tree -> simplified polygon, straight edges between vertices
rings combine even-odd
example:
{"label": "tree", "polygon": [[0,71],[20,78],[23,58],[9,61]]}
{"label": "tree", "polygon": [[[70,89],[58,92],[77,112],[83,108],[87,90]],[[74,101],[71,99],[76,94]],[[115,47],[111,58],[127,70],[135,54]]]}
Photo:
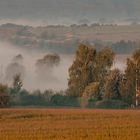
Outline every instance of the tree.
{"label": "tree", "polygon": [[47,80],[45,79],[50,78],[52,79],[53,77],[52,73],[54,68],[58,66],[60,63],[60,56],[56,54],[49,54],[45,55],[42,59],[37,60],[36,65],[36,73],[37,73],[39,78]]}
{"label": "tree", "polygon": [[107,78],[105,85],[105,89],[104,98],[107,99],[119,99],[117,100],[121,99],[120,86],[121,86],[122,76],[121,72],[117,69],[114,69],[109,75]]}
{"label": "tree", "polygon": [[6,85],[0,84],[0,107],[5,107],[9,106],[10,98],[8,94],[8,86]]}
{"label": "tree", "polygon": [[131,105],[132,104],[134,104],[135,106],[136,102],[136,81],[137,83],[137,90],[140,91],[140,49],[136,50],[133,54],[131,58],[127,59],[127,67],[125,71],[125,82],[124,80],[121,86],[121,93],[122,99],[126,102]]}
{"label": "tree", "polygon": [[77,50],[75,59],[72,65],[69,69],[69,74],[70,80],[69,78],[68,84],[69,88],[67,94],[68,92],[68,95],[72,96],[81,97],[84,90],[87,85],[93,81],[93,77],[92,72],[93,67],[92,63],[95,59],[96,54],[96,50],[92,48],[82,44],[78,47],[80,48]]}
{"label": "tree", "polygon": [[22,64],[24,59],[22,55],[20,54],[19,54],[15,56],[12,61],[14,62],[12,63],[15,63]]}
{"label": "tree", "polygon": [[21,92],[20,94],[21,90],[21,89],[23,85],[21,78],[21,75],[20,74],[16,74],[13,78],[13,83],[12,88],[10,88],[11,103],[12,104],[16,104],[21,102],[21,97],[20,99],[21,96]]}
{"label": "tree", "polygon": [[106,79],[110,72],[110,70],[114,61],[115,56],[114,52],[110,49],[106,47],[99,51],[96,57],[96,66],[93,70],[93,72],[95,76],[95,81],[98,81],[99,83],[99,88],[100,98],[102,98],[105,88],[104,90],[104,85],[106,81]]}
{"label": "tree", "polygon": [[20,74],[16,74],[18,75],[15,75],[13,83],[13,88],[14,94],[18,94],[20,91],[23,85]]}
{"label": "tree", "polygon": [[89,98],[100,99],[99,86],[99,82],[94,82],[92,83],[87,86],[86,87],[83,93],[83,98]]}
{"label": "tree", "polygon": [[80,100],[81,107],[84,108],[88,105],[90,99],[94,99],[99,100],[100,99],[99,86],[99,82],[94,82],[92,83],[87,86],[86,86],[81,99]]}
{"label": "tree", "polygon": [[[105,77],[106,77],[109,70],[112,65],[114,58],[114,54],[110,49],[106,48],[98,52],[92,47],[85,45],[81,44],[79,47],[79,49],[77,50],[75,59],[72,65],[69,69],[69,73],[68,88],[67,93],[69,96],[82,97],[86,87],[95,82],[99,82],[100,88],[99,87],[100,96],[101,96],[103,89],[103,85]],[[90,93],[90,95],[93,94],[95,93]]]}
{"label": "tree", "polygon": [[12,62],[14,63],[10,63],[7,67],[6,70],[5,74],[6,72],[6,80],[11,82],[13,80],[13,76],[14,77],[19,74],[20,74],[20,77],[23,78],[25,77],[25,67],[23,65],[16,62]]}

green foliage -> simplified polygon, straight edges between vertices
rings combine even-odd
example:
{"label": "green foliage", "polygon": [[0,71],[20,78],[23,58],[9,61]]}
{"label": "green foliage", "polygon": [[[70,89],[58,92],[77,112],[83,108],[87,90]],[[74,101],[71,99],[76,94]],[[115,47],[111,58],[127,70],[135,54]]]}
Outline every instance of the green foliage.
{"label": "green foliage", "polygon": [[78,99],[76,98],[64,95],[63,96],[63,91],[57,92],[57,93],[51,90],[47,90],[43,92],[39,91],[41,90],[36,90],[31,93],[30,93],[24,89],[20,91],[18,97],[17,95],[18,99],[19,100],[12,100],[11,103],[12,106],[36,106],[40,107],[38,106],[54,107],[63,107],[61,106],[68,107],[80,107],[80,104]]}
{"label": "green foliage", "polygon": [[80,105],[78,99],[74,97],[66,96],[59,94],[54,94],[56,95],[52,96],[50,103],[50,105],[55,106],[60,106],[75,107],[79,107]]}
{"label": "green foliage", "polygon": [[91,98],[88,100],[88,103],[87,108],[96,108],[95,105],[97,104],[95,103],[102,100]]}
{"label": "green foliage", "polygon": [[121,109],[128,108],[128,104],[123,102],[124,101],[118,100],[103,100],[101,101],[97,101],[94,107],[96,108],[109,109]]}
{"label": "green foliage", "polygon": [[20,96],[20,100],[21,100],[19,104],[19,105],[24,106],[43,106],[47,105],[47,103],[45,99],[44,99],[42,95],[38,94],[38,95],[33,94],[29,94],[26,96]]}
{"label": "green foliage", "polygon": [[[16,105],[16,106],[48,106],[49,105],[50,100],[53,94],[54,94],[54,92],[52,92],[51,90],[47,90],[45,92],[42,92],[40,90],[36,90],[31,93],[28,91],[24,89],[22,89],[17,96],[17,94],[15,98],[16,98],[16,100],[12,100],[11,104],[15,106]],[[18,101],[16,97],[18,97]]]}

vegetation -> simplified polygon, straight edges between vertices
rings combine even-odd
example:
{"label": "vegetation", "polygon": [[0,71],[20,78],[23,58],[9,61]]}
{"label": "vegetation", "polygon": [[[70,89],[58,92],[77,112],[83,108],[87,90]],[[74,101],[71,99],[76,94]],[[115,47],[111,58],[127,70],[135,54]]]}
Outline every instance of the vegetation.
{"label": "vegetation", "polygon": [[6,85],[0,84],[0,108],[3,107],[9,107],[10,97],[8,94],[8,86]]}
{"label": "vegetation", "polygon": [[103,99],[105,100],[98,101],[96,102],[94,106],[95,106],[95,108],[109,109],[125,109],[129,107],[128,104],[120,100],[114,100],[108,99],[110,100],[106,99]]}
{"label": "vegetation", "polygon": [[60,61],[60,56],[57,54],[49,54],[45,55],[42,59],[37,60],[36,65],[36,73],[37,73],[39,78],[44,79],[49,77],[50,78],[54,77],[53,76],[52,74],[53,68],[57,67],[60,63],[61,59]]}
{"label": "vegetation", "polygon": [[[97,50],[99,50],[105,47],[105,46],[109,46],[115,53],[124,54],[129,54],[133,51],[139,47],[139,41],[135,40],[139,40],[140,30],[140,25],[129,25],[125,26],[117,25],[106,25],[102,24],[94,23],[90,26],[85,24],[76,25],[76,24],[69,26],[56,25],[56,26],[35,27],[18,25],[8,23],[0,26],[0,40],[8,41],[9,42],[21,48],[29,50],[31,49],[36,50],[46,50],[50,52],[59,53],[63,53],[67,54],[76,52],[77,47],[76,47],[81,41],[85,42],[89,42],[97,46]],[[122,39],[122,41],[119,40]]]}
{"label": "vegetation", "polygon": [[120,71],[118,69],[114,69],[114,71],[113,69],[109,75],[106,80],[105,87],[104,98],[107,99],[121,99],[121,95],[120,88],[122,79],[122,75]]}
{"label": "vegetation", "polygon": [[[127,61],[127,67],[125,71],[125,77],[124,75],[125,80],[122,85],[122,96],[123,100],[129,103],[130,104],[135,104],[136,100],[136,92],[140,92],[140,49],[136,50],[133,54],[131,59],[130,57]],[[140,99],[140,94],[139,96],[139,101]]]}
{"label": "vegetation", "polygon": [[[18,73],[13,77],[13,87],[6,87],[2,84],[1,89],[2,94],[6,96],[6,94],[10,96],[10,102],[8,99],[6,104],[10,104],[12,106],[50,106],[63,107],[61,106],[70,107],[75,107],[106,108],[125,108],[133,106],[139,105],[140,101],[140,71],[139,73],[140,65],[140,48],[135,52],[132,57],[127,60],[127,65],[126,69],[123,73],[118,69],[112,69],[112,65],[114,61],[115,53],[109,48],[105,48],[98,51],[93,46],[81,44],[78,49],[74,60],[72,65],[70,66],[69,71],[68,88],[66,91],[62,91],[56,92],[52,90],[48,90],[44,91],[37,90],[32,92],[26,90],[22,88],[24,83],[23,84],[22,75]],[[47,73],[50,77],[52,68],[58,66],[60,62],[60,57],[56,54],[48,54],[41,59],[37,60],[36,66],[44,78]],[[23,58],[22,55],[17,55],[13,61],[16,61],[20,64]],[[7,91],[2,91],[3,89],[7,89]]]}
{"label": "vegetation", "polygon": [[99,87],[100,85],[99,92],[100,96],[102,96],[101,93],[103,89],[103,83],[113,63],[114,58],[114,54],[110,49],[106,48],[98,52],[94,49],[85,45],[81,45],[76,53],[76,56],[74,61],[72,65],[69,70],[69,78],[70,76],[68,83],[69,88],[68,89],[67,94],[70,96],[80,97],[83,96],[83,93],[86,87],[90,84],[96,84],[93,82],[99,82]]}
{"label": "vegetation", "polygon": [[[120,100],[125,103],[131,105],[137,105],[136,100],[139,104],[140,100],[140,94],[136,93],[140,91],[139,86],[140,88],[140,71],[139,73],[140,65],[140,49],[135,52],[132,57],[132,59],[128,59],[127,66],[127,67],[124,73],[123,73],[119,71],[121,70],[117,69],[112,70],[111,67],[113,63],[114,59],[114,54],[110,49],[106,48],[98,52],[94,49],[91,47],[85,45],[81,45],[76,53],[76,56],[74,61],[72,65],[69,70],[69,78],[67,94],[68,96],[77,97],[82,97],[82,105],[84,100],[84,103],[86,99],[92,99],[102,100],[107,99],[110,104],[110,109],[112,105],[112,103],[108,100]],[[88,104],[89,103],[84,104],[87,106]],[[136,98],[137,95],[137,100]],[[116,104],[118,103],[117,101]]]}

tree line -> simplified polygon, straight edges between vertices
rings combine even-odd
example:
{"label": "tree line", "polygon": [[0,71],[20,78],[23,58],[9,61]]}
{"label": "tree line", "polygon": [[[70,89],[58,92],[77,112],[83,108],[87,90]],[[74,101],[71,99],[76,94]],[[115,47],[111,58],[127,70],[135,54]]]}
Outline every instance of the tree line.
{"label": "tree line", "polygon": [[71,96],[80,97],[91,99],[102,100],[100,101],[109,100],[118,100],[123,101],[123,102],[128,104],[128,106],[133,105],[137,105],[139,104],[140,76],[140,49],[136,50],[133,54],[132,57],[127,59],[127,65],[125,71],[123,72],[118,69],[112,69],[112,67],[115,57],[115,53],[109,48],[105,48],[97,52],[95,48],[85,45],[81,44],[79,48],[76,53],[75,59],[69,70],[69,77],[67,95]]}
{"label": "tree line", "polygon": [[[37,90],[31,93],[28,91],[22,88],[23,84],[19,74],[15,75],[12,87],[9,87],[2,84],[0,86],[0,95],[4,94],[9,96],[9,101],[6,96],[5,96],[7,100],[6,106],[11,105],[23,106],[27,105],[50,106],[71,106],[78,107],[82,106],[87,107],[116,108],[128,107],[133,106],[138,106],[140,102],[140,98],[139,94],[140,88],[140,49],[138,49],[133,53],[132,57],[127,59],[126,69],[123,72],[118,69],[111,69],[114,62],[115,57],[115,53],[109,48],[104,48],[99,51],[95,47],[88,45],[81,44],[76,51],[75,58],[72,64],[69,69],[68,89],[65,91],[54,92],[53,90],[47,90],[43,92]],[[4,104],[2,100],[0,100],[0,105]]]}

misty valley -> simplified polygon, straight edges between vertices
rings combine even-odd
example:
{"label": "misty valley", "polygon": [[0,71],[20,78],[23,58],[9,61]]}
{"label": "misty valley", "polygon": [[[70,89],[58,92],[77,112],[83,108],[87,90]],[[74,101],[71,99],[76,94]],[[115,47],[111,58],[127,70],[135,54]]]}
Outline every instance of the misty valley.
{"label": "misty valley", "polygon": [[140,140],[140,0],[0,0],[0,140]]}
{"label": "misty valley", "polygon": [[0,0],[0,140],[140,140],[140,0]]}

